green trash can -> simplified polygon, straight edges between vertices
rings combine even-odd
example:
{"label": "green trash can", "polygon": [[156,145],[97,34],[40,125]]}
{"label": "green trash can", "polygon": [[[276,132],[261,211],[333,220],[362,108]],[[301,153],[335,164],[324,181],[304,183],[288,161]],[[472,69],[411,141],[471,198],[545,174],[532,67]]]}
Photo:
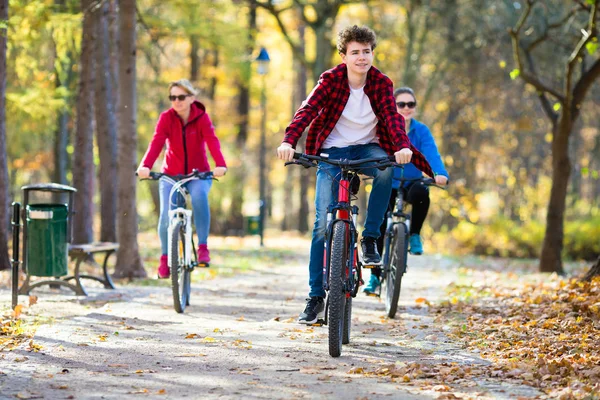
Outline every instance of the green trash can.
{"label": "green trash can", "polygon": [[26,206],[27,242],[26,246],[27,258],[27,274],[42,277],[57,277],[67,275],[68,271],[68,241],[67,237],[68,223],[68,206],[64,204],[30,204]]}
{"label": "green trash can", "polygon": [[260,216],[247,216],[246,219],[246,233],[250,235],[259,235],[260,233]]}

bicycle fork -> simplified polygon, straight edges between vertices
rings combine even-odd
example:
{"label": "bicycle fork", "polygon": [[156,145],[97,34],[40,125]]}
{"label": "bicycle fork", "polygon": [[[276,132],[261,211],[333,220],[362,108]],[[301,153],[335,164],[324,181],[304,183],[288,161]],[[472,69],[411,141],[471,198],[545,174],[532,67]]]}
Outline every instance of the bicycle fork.
{"label": "bicycle fork", "polygon": [[[168,211],[169,220],[168,235],[168,248],[172,248],[173,230],[178,226],[180,222],[184,224],[184,261],[184,265],[189,267],[191,265],[192,257],[192,226],[191,221],[192,211],[181,207]],[[169,267],[172,267],[172,263],[176,260],[171,260],[169,256]]]}

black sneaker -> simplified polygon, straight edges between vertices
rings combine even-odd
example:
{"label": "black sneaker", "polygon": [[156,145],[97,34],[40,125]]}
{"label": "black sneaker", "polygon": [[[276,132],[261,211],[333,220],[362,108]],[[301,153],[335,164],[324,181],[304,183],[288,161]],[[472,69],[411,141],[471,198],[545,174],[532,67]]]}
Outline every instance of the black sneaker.
{"label": "black sneaker", "polygon": [[363,237],[361,241],[362,253],[363,264],[370,265],[377,265],[381,263],[381,258],[378,252],[377,247],[376,238],[370,237]]}
{"label": "black sneaker", "polygon": [[298,322],[302,324],[314,324],[320,319],[324,318],[324,297],[311,297],[307,299],[307,304],[304,311],[299,316]]}

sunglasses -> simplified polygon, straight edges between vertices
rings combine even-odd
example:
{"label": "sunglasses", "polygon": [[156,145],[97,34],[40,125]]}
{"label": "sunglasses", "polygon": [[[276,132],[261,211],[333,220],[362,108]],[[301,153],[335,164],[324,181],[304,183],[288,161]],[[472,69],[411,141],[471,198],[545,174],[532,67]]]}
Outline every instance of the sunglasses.
{"label": "sunglasses", "polygon": [[175,101],[176,100],[183,101],[188,97],[192,95],[188,94],[185,94],[187,95],[176,95],[178,96],[173,95],[169,95],[168,97],[171,102]]}
{"label": "sunglasses", "polygon": [[415,101],[412,101],[408,102],[396,102],[397,107],[401,109],[405,108],[407,106],[412,109],[416,107],[416,103]]}

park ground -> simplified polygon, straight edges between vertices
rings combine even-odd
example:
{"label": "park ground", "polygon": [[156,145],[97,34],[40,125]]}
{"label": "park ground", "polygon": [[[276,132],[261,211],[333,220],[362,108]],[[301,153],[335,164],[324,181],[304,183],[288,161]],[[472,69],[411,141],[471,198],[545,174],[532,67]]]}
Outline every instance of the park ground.
{"label": "park ground", "polygon": [[[386,318],[383,300],[359,294],[354,302],[351,344],[344,346],[341,358],[330,358],[327,349],[327,326],[300,326],[295,319],[304,306],[307,289],[308,240],[287,236],[269,239],[262,250],[256,238],[213,238],[213,266],[194,272],[191,305],[184,314],[174,313],[169,283],[151,278],[132,282],[118,282],[116,291],[90,286],[88,297],[77,297],[62,289],[38,288],[29,296],[20,296],[17,313],[11,311],[7,272],[1,274],[0,301],[3,317],[0,339],[0,399],[177,399],[181,398],[264,399],[534,399],[600,399],[600,281],[585,284],[569,278],[537,274],[535,261],[430,255],[409,258],[409,271],[403,280],[399,311],[395,319]],[[155,273],[155,239],[150,235],[140,239],[149,274]],[[581,275],[586,267],[582,264],[568,264],[571,276]]]}

